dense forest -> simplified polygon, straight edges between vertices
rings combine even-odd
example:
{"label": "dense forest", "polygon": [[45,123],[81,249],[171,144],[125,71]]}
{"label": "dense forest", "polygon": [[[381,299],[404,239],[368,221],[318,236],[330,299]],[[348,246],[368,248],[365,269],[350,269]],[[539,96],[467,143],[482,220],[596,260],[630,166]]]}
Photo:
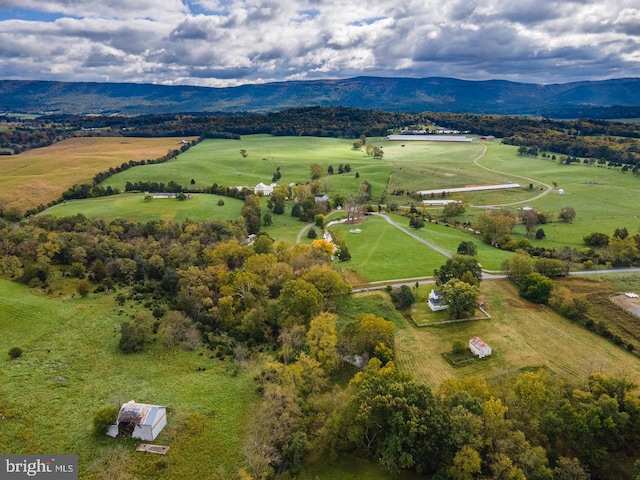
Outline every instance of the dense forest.
{"label": "dense forest", "polygon": [[[539,368],[497,375],[490,383],[480,379],[448,380],[436,392],[394,366],[393,323],[372,314],[362,314],[338,328],[337,307],[349,297],[350,288],[330,266],[331,246],[322,239],[310,245],[291,245],[260,234],[251,245],[245,242],[247,232],[244,222],[175,223],[159,221],[137,223],[120,220],[107,223],[78,216],[64,218],[36,217],[17,227],[0,224],[0,268],[3,274],[30,287],[54,294],[66,282],[75,283],[79,295],[115,295],[119,302],[135,302],[138,310],[122,322],[119,345],[123,355],[136,355],[157,339],[167,348],[192,348],[204,342],[218,359],[269,354],[254,385],[264,396],[254,418],[254,428],[245,440],[246,478],[270,478],[274,473],[297,472],[311,451],[328,455],[353,454],[373,460],[392,472],[409,469],[424,475],[440,474],[442,478],[549,479],[632,478],[640,444],[640,400],[631,381],[595,373],[587,378],[566,379]],[[351,376],[347,386],[340,387],[335,378]]]}

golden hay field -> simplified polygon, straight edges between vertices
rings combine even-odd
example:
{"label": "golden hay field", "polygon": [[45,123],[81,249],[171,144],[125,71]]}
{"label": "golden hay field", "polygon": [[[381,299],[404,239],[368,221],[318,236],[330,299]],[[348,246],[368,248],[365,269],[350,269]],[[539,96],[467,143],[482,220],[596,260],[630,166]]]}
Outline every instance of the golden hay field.
{"label": "golden hay field", "polygon": [[[544,367],[562,376],[583,378],[590,373],[601,371],[607,374],[624,376],[635,382],[640,382],[640,359],[636,356],[557,314],[547,307],[532,304],[518,297],[517,290],[507,281],[484,281],[481,287],[491,319],[433,327],[417,328],[407,320],[404,328],[396,332],[395,346],[397,363],[402,371],[410,372],[417,378],[435,388],[446,378],[476,376],[488,378],[506,372],[528,367]],[[489,357],[455,369],[445,361],[441,354],[451,350],[454,341],[459,340],[467,343],[472,336],[479,336],[493,348],[493,354]]]}
{"label": "golden hay field", "polygon": [[80,137],[65,140],[47,147],[35,149],[14,156],[0,156],[0,202],[5,208],[15,206],[23,210],[36,207],[40,204],[46,204],[60,197],[63,192],[75,184],[90,183],[95,174],[131,160],[153,159],[163,156],[170,150],[179,149],[178,141],[184,138],[140,138],[106,137],[98,138]]}

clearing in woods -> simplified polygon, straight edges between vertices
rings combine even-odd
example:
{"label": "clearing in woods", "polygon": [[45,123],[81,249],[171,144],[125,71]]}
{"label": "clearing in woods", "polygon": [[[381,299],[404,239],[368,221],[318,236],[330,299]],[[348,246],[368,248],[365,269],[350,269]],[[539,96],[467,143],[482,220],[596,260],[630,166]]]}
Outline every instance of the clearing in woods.
{"label": "clearing in woods", "polygon": [[[494,317],[490,320],[453,324],[437,327],[418,328],[405,318],[406,326],[396,332],[395,346],[397,364],[402,371],[410,372],[418,379],[435,388],[446,378],[477,376],[488,378],[503,372],[528,367],[545,367],[561,375],[572,376],[585,376],[596,371],[625,376],[636,382],[640,381],[640,358],[558,315],[549,308],[532,304],[519,298],[514,286],[505,280],[481,283],[481,292],[486,299],[487,310]],[[445,361],[441,354],[451,350],[454,341],[459,340],[467,343],[472,336],[478,336],[492,347],[494,353],[489,357],[455,369]]]}
{"label": "clearing in woods", "polygon": [[23,210],[34,208],[41,204],[45,205],[61,196],[64,191],[76,184],[90,183],[96,174],[132,160],[155,159],[167,154],[169,150],[180,149],[179,138],[80,137],[65,140],[47,147],[35,149],[16,155],[0,157],[0,200],[5,208],[15,206]]}

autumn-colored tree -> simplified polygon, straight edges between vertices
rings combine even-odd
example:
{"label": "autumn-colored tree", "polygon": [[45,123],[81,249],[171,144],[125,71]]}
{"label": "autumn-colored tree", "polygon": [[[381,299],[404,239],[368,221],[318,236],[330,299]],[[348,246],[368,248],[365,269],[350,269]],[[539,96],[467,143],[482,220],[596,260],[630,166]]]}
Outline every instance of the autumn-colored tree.
{"label": "autumn-colored tree", "polygon": [[338,335],[336,327],[337,315],[327,313],[323,313],[311,319],[309,330],[306,335],[306,343],[310,353],[311,357],[318,361],[323,369],[328,373],[332,372],[338,367],[339,357],[337,349]]}

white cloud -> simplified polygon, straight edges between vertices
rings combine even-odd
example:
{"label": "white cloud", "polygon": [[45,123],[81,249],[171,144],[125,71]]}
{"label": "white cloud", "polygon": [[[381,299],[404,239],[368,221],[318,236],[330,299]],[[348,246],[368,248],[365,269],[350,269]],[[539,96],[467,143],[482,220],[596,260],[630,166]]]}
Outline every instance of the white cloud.
{"label": "white cloud", "polygon": [[[12,19],[0,21],[0,71],[8,78],[144,82],[219,86],[268,81],[313,78],[339,78],[358,75],[410,76],[452,76],[468,79],[501,78],[539,83],[640,75],[640,13],[634,0],[574,1],[550,0],[522,0],[514,3],[497,0],[408,0],[391,4],[386,0],[371,0],[360,3],[344,0],[33,0],[0,0],[0,12],[3,19],[19,8],[22,20]],[[53,21],[29,20],[28,11],[57,14]]]}

